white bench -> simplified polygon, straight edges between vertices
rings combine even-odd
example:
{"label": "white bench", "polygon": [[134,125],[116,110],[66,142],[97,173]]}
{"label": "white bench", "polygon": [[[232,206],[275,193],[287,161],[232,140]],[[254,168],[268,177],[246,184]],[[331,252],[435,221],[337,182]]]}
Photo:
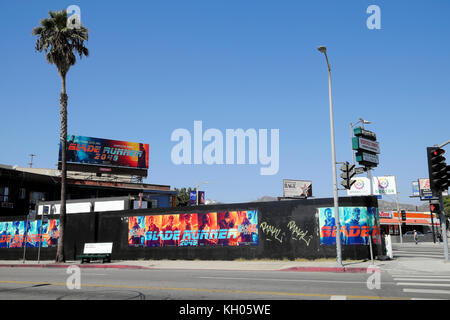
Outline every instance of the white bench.
{"label": "white bench", "polygon": [[76,257],[81,260],[81,263],[87,262],[88,264],[92,260],[102,260],[103,263],[107,262],[111,262],[111,256],[113,243],[85,243],[84,247],[83,254]]}

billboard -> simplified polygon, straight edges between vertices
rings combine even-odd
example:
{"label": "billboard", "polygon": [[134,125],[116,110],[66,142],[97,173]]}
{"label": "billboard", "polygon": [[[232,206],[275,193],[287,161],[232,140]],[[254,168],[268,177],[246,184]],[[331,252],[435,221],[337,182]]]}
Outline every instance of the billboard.
{"label": "billboard", "polygon": [[57,247],[59,236],[59,220],[55,219],[51,219],[43,223],[41,220],[30,221],[26,222],[27,221],[14,221],[0,222],[0,248],[22,248],[25,242],[25,230],[27,238],[26,239],[27,247],[38,247],[41,240],[41,247],[47,248],[50,247]]}
{"label": "billboard", "polygon": [[[379,177],[372,177],[372,195],[396,195],[396,182],[394,176],[381,176]],[[359,196],[370,195],[370,180],[365,177],[359,177],[351,179],[356,181],[348,191],[347,189],[347,196]]]}
{"label": "billboard", "polygon": [[430,180],[426,178],[422,178],[418,180],[419,186],[419,195],[421,200],[430,200],[434,198],[430,187]]}
{"label": "billboard", "polygon": [[419,182],[417,181],[412,181],[412,196],[410,197],[419,197],[420,195],[419,186]]}
{"label": "billboard", "polygon": [[283,197],[312,197],[312,181],[300,180],[292,180],[284,179],[283,182]]}
{"label": "billboard", "polygon": [[378,177],[373,177],[373,189],[374,195],[395,195],[396,193],[396,180],[394,176],[382,176]]}
{"label": "billboard", "polygon": [[352,196],[358,196],[369,195],[370,193],[370,183],[368,178],[364,177],[359,177],[351,179],[356,181],[347,192],[347,195]]}
{"label": "billboard", "polygon": [[[341,243],[344,245],[368,245],[370,240],[369,235],[372,237],[374,243],[381,243],[380,232],[379,217],[378,208],[372,207],[339,207],[339,219],[341,226]],[[319,208],[318,210],[320,234],[320,245],[336,245],[336,236],[335,213],[334,207],[329,207],[327,208]]]}
{"label": "billboard", "polygon": [[[69,170],[102,173],[114,173],[133,174],[146,176],[149,165],[149,145],[147,144],[114,140],[73,135],[68,135],[67,140],[66,163]],[[62,160],[61,145],[60,143],[58,165],[60,170]]]}
{"label": "billboard", "polygon": [[[190,198],[189,203],[192,207],[193,206],[197,205],[197,194],[196,190],[191,190],[190,193]],[[199,199],[198,204],[200,205],[204,205],[205,203],[205,192],[203,191],[198,191],[198,195]]]}
{"label": "billboard", "polygon": [[128,245],[134,247],[171,247],[194,246],[225,246],[258,245],[258,214],[256,210],[247,210],[245,211],[232,211],[197,213],[169,214],[142,216],[137,216],[129,217]]}

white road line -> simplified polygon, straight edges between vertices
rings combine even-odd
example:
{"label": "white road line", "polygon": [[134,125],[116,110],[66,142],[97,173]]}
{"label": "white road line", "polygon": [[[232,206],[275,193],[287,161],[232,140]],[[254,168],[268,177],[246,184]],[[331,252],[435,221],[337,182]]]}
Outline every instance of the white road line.
{"label": "white road line", "polygon": [[404,254],[406,253],[399,254],[395,254],[394,252],[393,256],[397,258],[423,258],[438,259],[442,259],[444,258],[443,255],[439,255],[421,254]]}
{"label": "white road line", "polygon": [[433,281],[446,282],[450,282],[450,279],[446,279],[434,278],[433,279],[427,278],[394,278],[394,281]]}
{"label": "white road line", "polygon": [[428,298],[409,298],[412,300],[445,300],[447,299],[442,299]]}
{"label": "white road line", "polygon": [[439,256],[443,256],[443,252],[429,252],[431,251],[425,252],[411,252],[397,251],[393,251],[393,254],[410,255],[428,255]]}
{"label": "white road line", "polygon": [[450,296],[450,290],[442,290],[424,289],[403,289],[403,292],[414,293],[421,293],[438,294],[449,294]]}
{"label": "white road line", "polygon": [[347,300],[347,297],[345,296],[333,295],[335,296],[331,296],[330,299],[331,300]]}
{"label": "white road line", "polygon": [[434,275],[418,274],[408,274],[402,273],[404,274],[392,274],[390,275],[394,278],[407,278],[405,277],[412,278],[431,278],[429,279],[438,278],[444,278],[442,279],[449,278],[450,280],[450,275],[440,275],[432,274]]}
{"label": "white road line", "polygon": [[408,253],[421,253],[438,254],[442,254],[443,252],[443,250],[393,250],[394,254],[395,252]]}
{"label": "white road line", "polygon": [[[338,283],[357,284],[365,284],[368,282],[366,281],[346,281],[326,280],[304,279],[282,279],[260,278],[243,278],[221,277],[197,277],[195,278],[204,279],[229,280],[245,280],[266,281],[278,281],[299,282],[314,282],[319,283],[317,282],[330,283]],[[396,284],[393,282],[381,282],[384,284]]]}
{"label": "white road line", "polygon": [[399,286],[427,286],[434,287],[432,286],[439,287],[450,287],[450,284],[431,283],[426,283],[408,282],[401,282],[396,284]]}

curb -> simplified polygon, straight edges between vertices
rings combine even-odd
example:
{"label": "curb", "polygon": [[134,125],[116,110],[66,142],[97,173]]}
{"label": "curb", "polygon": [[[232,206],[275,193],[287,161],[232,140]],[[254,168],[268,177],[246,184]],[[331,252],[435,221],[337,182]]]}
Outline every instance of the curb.
{"label": "curb", "polygon": [[141,266],[127,265],[114,265],[92,264],[0,264],[0,268],[2,267],[9,268],[13,267],[24,268],[67,268],[74,265],[79,267],[80,268],[91,268],[114,269],[152,269],[145,267]]}
{"label": "curb", "polygon": [[[132,265],[119,265],[97,264],[81,264],[77,263],[71,264],[59,264],[54,263],[50,264],[0,264],[0,268],[10,268],[14,267],[21,268],[67,268],[70,266],[76,265],[80,268],[115,269],[131,269],[138,270],[173,269],[171,268],[160,268],[148,267]],[[368,267],[290,267],[279,269],[275,269],[271,271],[299,272],[323,272],[346,273],[358,273],[379,272],[380,268],[376,266]],[[234,269],[232,270],[239,271]]]}
{"label": "curb", "polygon": [[380,267],[292,267],[284,269],[280,269],[280,271],[295,272],[324,272],[345,273],[362,273],[375,272],[380,271]]}

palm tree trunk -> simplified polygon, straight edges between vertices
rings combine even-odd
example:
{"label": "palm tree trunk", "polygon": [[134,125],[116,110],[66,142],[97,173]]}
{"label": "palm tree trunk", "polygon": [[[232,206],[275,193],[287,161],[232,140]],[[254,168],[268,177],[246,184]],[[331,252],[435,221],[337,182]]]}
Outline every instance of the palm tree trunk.
{"label": "palm tree trunk", "polygon": [[60,110],[61,132],[60,131],[61,149],[62,154],[61,157],[61,191],[60,214],[59,237],[56,258],[56,262],[65,262],[64,249],[64,234],[65,230],[66,210],[66,180],[67,170],[66,166],[67,132],[67,105],[68,97],[66,93],[66,78],[65,74],[61,75],[62,81],[62,90],[60,96]]}

